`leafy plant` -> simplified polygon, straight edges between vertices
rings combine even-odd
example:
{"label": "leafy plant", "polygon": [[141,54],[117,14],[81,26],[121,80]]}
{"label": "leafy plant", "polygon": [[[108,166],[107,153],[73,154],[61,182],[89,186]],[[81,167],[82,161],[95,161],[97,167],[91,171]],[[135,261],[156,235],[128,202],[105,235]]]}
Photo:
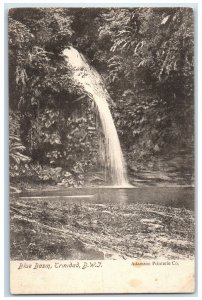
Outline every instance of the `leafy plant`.
{"label": "leafy plant", "polygon": [[[30,172],[43,181],[54,179],[56,183],[72,186],[84,184],[85,174],[101,168],[99,164],[99,136],[102,130],[91,100],[76,85],[62,54],[62,50],[71,44],[87,58],[89,64],[96,68],[103,78],[105,85],[113,100],[108,99],[127,162],[137,163],[144,165],[146,160],[165,159],[168,152],[172,156],[185,150],[187,157],[193,156],[194,122],[194,83],[193,10],[184,7],[158,8],[135,7],[137,8],[93,8],[73,9],[59,8],[33,8],[11,9],[9,15],[9,96],[12,119],[10,124],[18,120],[17,131],[11,132],[10,141],[10,160],[12,164],[11,171],[15,170],[17,176],[22,173],[23,166],[27,165],[25,172]],[[35,175],[32,169],[37,165]],[[63,168],[59,173],[57,168]],[[54,178],[54,173],[59,175]]]}
{"label": "leafy plant", "polygon": [[28,167],[27,163],[32,159],[24,153],[26,149],[26,148],[22,143],[19,133],[19,116],[15,116],[14,118],[14,114],[11,113],[9,119],[10,128],[9,141],[9,152],[10,170],[11,176],[18,176],[25,172],[25,171]]}

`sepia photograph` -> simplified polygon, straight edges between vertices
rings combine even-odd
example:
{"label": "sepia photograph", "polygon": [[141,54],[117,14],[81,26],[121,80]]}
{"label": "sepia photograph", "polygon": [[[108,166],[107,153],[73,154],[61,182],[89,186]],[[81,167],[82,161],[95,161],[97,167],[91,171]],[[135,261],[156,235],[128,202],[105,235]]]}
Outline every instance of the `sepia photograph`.
{"label": "sepia photograph", "polygon": [[[194,12],[192,7],[51,7],[21,7],[11,8],[8,13],[9,132],[10,222],[10,256],[13,293],[49,293],[45,288],[32,290],[27,284],[17,283],[21,275],[31,278],[38,271],[47,276],[54,270],[71,271],[81,269],[92,268],[94,272],[111,264],[124,271],[125,263],[133,267],[144,267],[144,273],[153,268],[169,268],[172,280],[176,280],[177,268],[188,264],[187,273],[180,269],[179,276],[188,276],[187,283],[175,287],[160,285],[153,290],[150,286],[139,288],[141,281],[129,280],[129,288],[123,287],[123,292],[194,292],[195,234],[194,105]],[[118,285],[105,287],[81,289],[85,293],[120,292]],[[50,283],[50,292],[75,293],[73,288],[66,286],[64,290],[60,287],[51,289]],[[152,280],[158,285],[156,274]]]}

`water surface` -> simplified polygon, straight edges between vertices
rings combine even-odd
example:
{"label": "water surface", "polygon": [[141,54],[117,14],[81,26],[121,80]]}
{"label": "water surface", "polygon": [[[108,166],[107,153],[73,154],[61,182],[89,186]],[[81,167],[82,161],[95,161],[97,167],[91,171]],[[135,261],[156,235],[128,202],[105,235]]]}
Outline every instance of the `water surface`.
{"label": "water surface", "polygon": [[155,187],[133,188],[114,188],[110,187],[106,188],[91,187],[92,188],[62,188],[54,190],[46,190],[30,191],[24,192],[19,194],[19,197],[25,199],[38,199],[50,201],[59,200],[65,200],[70,203],[78,203],[82,204],[86,202],[88,203],[103,204],[101,203],[112,205],[116,204],[121,205],[134,204],[132,203],[154,204],[174,207],[179,208],[183,207],[187,209],[194,210],[194,187]]}

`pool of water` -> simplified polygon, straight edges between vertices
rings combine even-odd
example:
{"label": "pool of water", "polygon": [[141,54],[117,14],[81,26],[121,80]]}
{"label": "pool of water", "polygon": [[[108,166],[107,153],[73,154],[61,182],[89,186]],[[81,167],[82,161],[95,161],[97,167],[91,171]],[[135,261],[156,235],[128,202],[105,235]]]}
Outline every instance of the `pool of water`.
{"label": "pool of water", "polygon": [[19,198],[24,199],[38,199],[50,201],[59,200],[65,200],[71,203],[78,203],[83,204],[84,202],[100,204],[105,203],[109,203],[109,205],[118,204],[118,205],[125,204],[141,203],[146,204],[146,203],[153,204],[162,205],[180,208],[184,207],[185,208],[190,210],[194,210],[194,188],[189,186],[190,187],[181,187],[177,186],[175,187],[155,187],[133,188],[124,188],[102,187],[76,188],[63,188],[51,190],[43,190],[27,191],[19,194]]}

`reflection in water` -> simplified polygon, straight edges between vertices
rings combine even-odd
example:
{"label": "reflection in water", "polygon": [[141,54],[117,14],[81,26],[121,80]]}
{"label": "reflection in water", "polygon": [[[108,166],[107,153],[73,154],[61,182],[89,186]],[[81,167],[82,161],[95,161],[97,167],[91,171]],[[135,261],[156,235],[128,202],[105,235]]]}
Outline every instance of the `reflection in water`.
{"label": "reflection in water", "polygon": [[111,191],[107,189],[98,189],[96,194],[95,195],[96,203],[106,203],[106,201],[109,203],[125,204],[128,202],[128,198],[127,189],[112,189]]}
{"label": "reflection in water", "polygon": [[128,197],[125,189],[119,189],[121,190],[116,190],[116,193],[114,195],[116,199],[119,204],[126,204],[128,201]]}

